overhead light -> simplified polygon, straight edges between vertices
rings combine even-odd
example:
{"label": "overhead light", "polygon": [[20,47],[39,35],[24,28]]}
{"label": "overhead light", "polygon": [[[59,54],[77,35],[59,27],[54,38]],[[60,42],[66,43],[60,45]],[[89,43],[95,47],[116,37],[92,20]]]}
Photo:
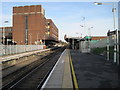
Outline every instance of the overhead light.
{"label": "overhead light", "polygon": [[95,5],[102,5],[102,3],[98,2],[94,2]]}

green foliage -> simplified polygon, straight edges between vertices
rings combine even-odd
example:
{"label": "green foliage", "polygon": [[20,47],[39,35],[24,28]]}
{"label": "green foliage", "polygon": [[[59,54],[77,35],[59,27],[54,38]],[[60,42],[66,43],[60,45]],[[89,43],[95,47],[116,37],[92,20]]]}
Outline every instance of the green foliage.
{"label": "green foliage", "polygon": [[104,55],[107,51],[106,47],[102,47],[104,48],[93,48],[91,51],[92,53],[97,54],[103,54]]}
{"label": "green foliage", "polygon": [[[106,56],[107,54],[107,47],[104,47],[100,48],[95,48],[91,49],[91,52],[94,54]],[[114,47],[112,46],[108,49],[110,49],[109,53],[110,51],[110,59],[113,59],[114,57]]]}

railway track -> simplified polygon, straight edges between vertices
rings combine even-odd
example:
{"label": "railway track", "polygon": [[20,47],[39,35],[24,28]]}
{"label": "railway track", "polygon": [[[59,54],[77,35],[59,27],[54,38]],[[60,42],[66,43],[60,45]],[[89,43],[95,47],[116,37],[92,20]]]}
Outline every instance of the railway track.
{"label": "railway track", "polygon": [[19,78],[18,78],[15,80],[14,80],[8,84],[3,87],[2,90],[7,90],[8,88],[8,90],[12,89],[10,90],[23,89],[34,89],[32,90],[36,89],[40,89],[42,85],[46,79],[53,67],[57,61],[61,54],[65,48],[64,46],[64,48],[60,48],[55,50],[54,52],[49,55],[48,55],[43,58],[42,59],[43,62],[41,63],[33,69],[28,72]]}

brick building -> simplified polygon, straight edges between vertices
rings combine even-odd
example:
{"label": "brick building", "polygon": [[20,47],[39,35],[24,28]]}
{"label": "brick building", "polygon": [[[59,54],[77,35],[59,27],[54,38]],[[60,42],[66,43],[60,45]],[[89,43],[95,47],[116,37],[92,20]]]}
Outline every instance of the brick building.
{"label": "brick building", "polygon": [[91,41],[92,42],[96,42],[103,39],[107,39],[107,36],[91,36],[90,42]]}
{"label": "brick building", "polygon": [[44,43],[44,41],[49,39],[50,40],[58,40],[58,30],[57,28],[51,19],[46,19],[45,16],[45,11],[42,7],[41,5],[34,5],[30,6],[25,6],[13,7],[13,40],[16,41],[17,44],[20,45],[27,44],[25,45],[30,44],[40,44]]}
{"label": "brick building", "polygon": [[92,35],[91,40],[97,40],[106,39],[108,37],[106,36],[93,36]]}
{"label": "brick building", "polygon": [[12,42],[12,27],[0,27],[0,43],[5,44],[11,44]]}
{"label": "brick building", "polygon": [[13,40],[17,42],[16,43],[19,45],[20,44],[35,44],[39,39],[39,41],[43,39],[45,34],[45,29],[46,31],[45,25],[46,19],[44,15],[45,14],[44,10],[41,5],[34,5],[32,6],[27,6],[13,7]]}
{"label": "brick building", "polygon": [[47,25],[48,35],[48,39],[56,40],[57,42],[58,38],[58,29],[54,23],[51,19],[48,19],[46,20],[47,22],[48,27]]}

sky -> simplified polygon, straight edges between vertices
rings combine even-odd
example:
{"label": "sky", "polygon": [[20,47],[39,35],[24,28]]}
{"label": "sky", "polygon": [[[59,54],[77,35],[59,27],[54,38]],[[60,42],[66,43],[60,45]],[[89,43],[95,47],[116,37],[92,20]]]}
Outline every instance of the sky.
{"label": "sky", "polygon": [[[12,26],[12,7],[17,6],[34,5],[42,5],[42,6],[45,10],[45,17],[48,18],[52,19],[58,28],[59,30],[59,39],[64,41],[64,35],[66,34],[67,36],[78,37],[82,34],[82,38],[83,37],[90,34],[93,36],[106,36],[108,30],[113,30],[113,20],[112,5],[99,5],[101,6],[96,5],[95,6],[93,2],[31,2],[27,1],[29,2],[2,2],[0,6],[2,7],[0,17],[0,21],[3,21],[0,23],[0,27],[5,26]],[[117,10],[118,10],[117,3],[115,3],[116,9],[116,14],[115,12],[116,18],[116,28],[118,27],[117,18],[118,15]],[[7,20],[8,21],[10,21],[7,23],[2,23]],[[103,2],[105,3],[112,4],[111,2]],[[89,30],[90,27],[94,27]],[[85,27],[81,27],[81,25],[83,26]]]}

